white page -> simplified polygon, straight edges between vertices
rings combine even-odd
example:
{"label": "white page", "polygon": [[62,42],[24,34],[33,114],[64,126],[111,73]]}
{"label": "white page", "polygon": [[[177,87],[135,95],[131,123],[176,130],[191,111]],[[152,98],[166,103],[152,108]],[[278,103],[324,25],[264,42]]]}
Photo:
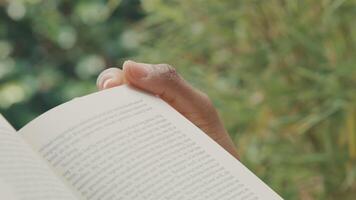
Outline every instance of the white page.
{"label": "white page", "polygon": [[46,113],[29,124],[20,131],[22,135],[52,166],[54,170],[68,182],[85,199],[124,199],[131,200],[150,199],[154,200],[163,199],[197,199],[207,200],[220,199],[242,199],[251,200],[264,199],[273,200],[281,198],[238,161],[196,127],[167,104],[158,98],[133,89],[127,86],[122,86],[73,100]]}
{"label": "white page", "polygon": [[[0,178],[0,197],[1,199],[12,200],[19,200],[19,199],[16,195],[12,188],[1,179],[1,176]],[[0,132],[3,131],[8,131],[12,132],[16,130],[7,122],[7,121],[0,113]]]}
{"label": "white page", "polygon": [[0,114],[0,126],[1,130],[12,131],[12,132],[16,132],[16,131],[8,121]]}
{"label": "white page", "polygon": [[0,199],[9,200],[20,200],[20,199],[9,185],[4,182],[0,179]]}
{"label": "white page", "polygon": [[49,168],[47,163],[35,153],[31,147],[19,136],[11,125],[0,115],[0,199],[13,200],[13,199],[20,200],[74,200],[74,197],[72,193],[56,176]]}

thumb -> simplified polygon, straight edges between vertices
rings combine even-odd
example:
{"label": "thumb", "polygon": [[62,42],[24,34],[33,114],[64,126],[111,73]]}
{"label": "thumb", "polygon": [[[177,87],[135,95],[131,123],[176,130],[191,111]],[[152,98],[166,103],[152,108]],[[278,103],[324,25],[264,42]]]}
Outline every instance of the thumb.
{"label": "thumb", "polygon": [[182,113],[189,111],[190,112],[197,110],[201,111],[202,109],[206,110],[208,107],[212,107],[211,103],[207,96],[203,93],[195,89],[184,80],[176,71],[172,66],[165,64],[151,64],[139,63],[132,61],[126,61],[123,66],[124,77],[128,83],[133,85],[136,87],[154,94],[159,96],[168,103],[172,106],[178,111]]}

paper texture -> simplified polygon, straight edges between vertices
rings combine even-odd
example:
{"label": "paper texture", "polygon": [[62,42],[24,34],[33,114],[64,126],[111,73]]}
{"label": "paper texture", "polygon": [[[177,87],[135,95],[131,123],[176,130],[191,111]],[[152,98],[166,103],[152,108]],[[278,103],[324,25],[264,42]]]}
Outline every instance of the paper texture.
{"label": "paper texture", "polygon": [[164,102],[158,98],[135,90],[127,86],[121,86],[74,100],[54,109],[35,120],[20,130],[20,134],[47,160],[58,175],[63,177],[69,185],[81,195],[82,199],[125,199],[129,200],[150,199],[200,199],[204,200],[223,199],[242,199],[251,200],[264,199],[273,200],[281,198],[238,161],[207,136],[199,129]]}
{"label": "paper texture", "polygon": [[73,200],[74,198],[71,191],[61,182],[49,168],[46,162],[41,159],[33,150],[15,131],[3,117],[0,117],[0,199],[32,200]]}

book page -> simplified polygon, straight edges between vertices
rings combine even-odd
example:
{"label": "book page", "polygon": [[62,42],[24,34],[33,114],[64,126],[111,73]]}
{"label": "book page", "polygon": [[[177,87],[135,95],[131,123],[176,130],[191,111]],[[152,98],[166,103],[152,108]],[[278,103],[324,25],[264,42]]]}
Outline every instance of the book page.
{"label": "book page", "polygon": [[56,176],[50,169],[45,161],[35,153],[33,149],[27,144],[24,141],[16,132],[12,126],[0,115],[0,199],[13,200],[73,200],[75,199],[72,193]]}
{"label": "book page", "polygon": [[5,119],[3,115],[0,114],[0,130],[4,130],[9,131],[16,132],[16,131],[9,122]]}
{"label": "book page", "polygon": [[128,86],[120,86],[71,101],[48,112],[29,124],[20,131],[22,135],[50,164],[59,176],[63,177],[84,199],[93,200],[99,199],[104,200],[118,199],[127,200],[161,199],[178,200],[192,199],[199,200],[239,200],[253,200],[264,199],[273,200],[281,198],[245,167],[198,128],[167,104],[159,98],[133,89]]}
{"label": "book page", "polygon": [[18,198],[17,196],[13,189],[6,183],[4,182],[0,179],[0,198],[6,200],[20,200],[19,196]]}

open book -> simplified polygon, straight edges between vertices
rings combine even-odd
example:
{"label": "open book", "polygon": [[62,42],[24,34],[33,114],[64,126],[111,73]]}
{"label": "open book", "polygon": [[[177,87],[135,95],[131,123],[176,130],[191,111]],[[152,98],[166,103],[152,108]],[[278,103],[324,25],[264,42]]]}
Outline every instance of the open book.
{"label": "open book", "polygon": [[137,90],[125,85],[72,100],[51,110],[34,120],[17,132],[11,126],[4,118],[0,116],[0,199],[9,200],[152,200],[243,200],[255,200],[259,199],[276,200],[281,198],[237,160],[211,139],[198,128],[158,97]]}

